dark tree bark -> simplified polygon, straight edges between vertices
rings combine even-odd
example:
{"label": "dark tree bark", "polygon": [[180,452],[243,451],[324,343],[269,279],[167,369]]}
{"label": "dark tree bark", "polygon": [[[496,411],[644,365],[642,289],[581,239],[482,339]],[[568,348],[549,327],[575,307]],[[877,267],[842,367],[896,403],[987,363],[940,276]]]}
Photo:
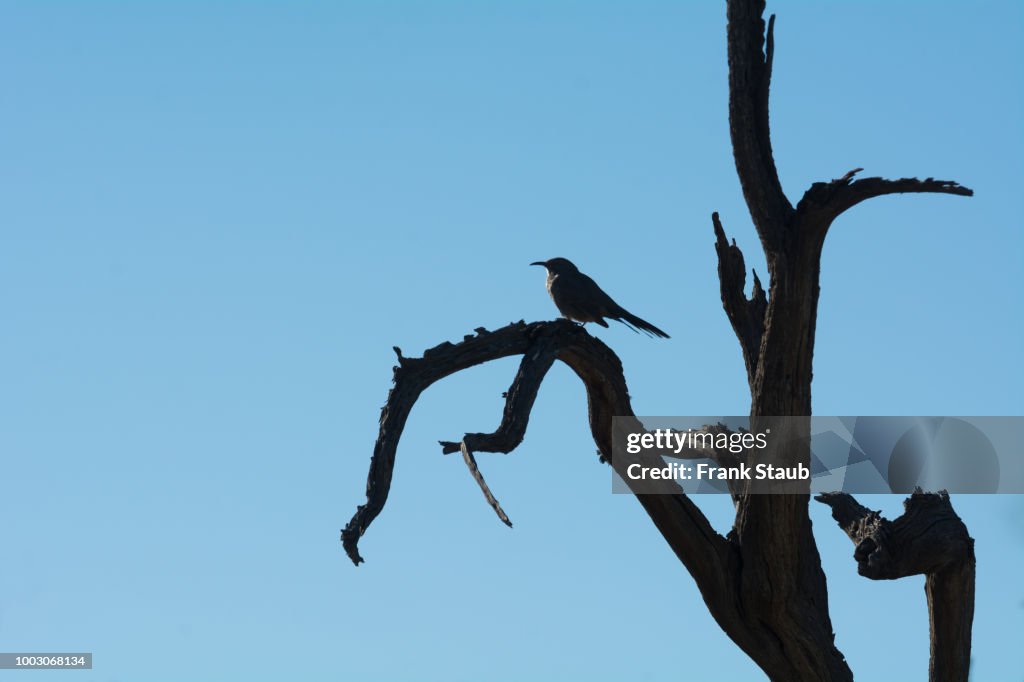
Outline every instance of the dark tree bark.
{"label": "dark tree bark", "polygon": [[[768,264],[769,290],[766,294],[755,273],[752,298],[745,297],[746,269],[741,249],[729,240],[717,213],[712,214],[723,306],[739,340],[751,394],[751,428],[756,431],[758,421],[775,416],[801,417],[798,436],[809,435],[813,349],[819,291],[820,256],[828,228],[841,213],[866,199],[890,193],[929,192],[970,196],[972,191],[950,181],[868,178],[855,181],[859,168],[834,180],[813,184],[794,207],[783,192],[775,166],[769,132],[768,99],[772,70],[774,16],[764,25],[764,0],[728,0],[729,121],[737,173]],[[636,494],[637,499],[695,581],[711,614],[725,632],[773,680],[852,680],[852,674],[841,652],[835,647],[825,580],[808,513],[809,485],[786,495],[757,495],[734,489],[735,523],[727,537],[715,531],[696,505],[672,482],[664,482],[664,494]],[[481,329],[458,344],[443,343],[418,358],[399,357],[370,468],[366,501],[341,533],[345,551],[359,564],[358,541],[386,502],[394,467],[397,445],[408,414],[419,395],[429,384],[474,365],[515,354],[524,357],[509,392],[501,424],[493,434],[465,434],[459,441],[441,441],[444,453],[460,452],[491,506],[504,523],[512,525],[478,470],[474,452],[510,452],[522,441],[538,388],[555,359],[567,363],[586,386],[591,432],[603,460],[612,462],[612,416],[634,416],[620,362],[608,346],[566,320],[547,323],[517,323],[490,333]],[[917,572],[926,572],[932,621],[931,680],[966,680],[973,606],[973,552],[967,532],[944,497],[942,505],[922,504],[911,520],[855,522],[855,532],[841,522],[862,553],[869,547],[882,548],[882,570],[868,558],[872,578],[897,578]],[[922,534],[916,541],[928,543],[933,562],[916,563],[887,542],[894,527],[927,528],[931,522],[949,530]],[[847,509],[845,518],[866,517],[841,498],[828,498],[834,509]],[[810,463],[807,447],[783,453],[790,462]],[[766,453],[778,462],[781,454]]]}
{"label": "dark tree bark", "polygon": [[924,493],[918,488],[904,503],[905,513],[893,522],[883,518],[879,512],[868,510],[846,493],[819,494],[815,499],[831,507],[833,517],[856,546],[854,555],[860,575],[875,580],[896,579],[918,574],[926,575],[925,589],[929,611],[931,654],[929,678],[933,680],[967,680],[970,662],[971,632],[974,604],[975,572],[974,543],[961,519],[955,513],[946,493]]}

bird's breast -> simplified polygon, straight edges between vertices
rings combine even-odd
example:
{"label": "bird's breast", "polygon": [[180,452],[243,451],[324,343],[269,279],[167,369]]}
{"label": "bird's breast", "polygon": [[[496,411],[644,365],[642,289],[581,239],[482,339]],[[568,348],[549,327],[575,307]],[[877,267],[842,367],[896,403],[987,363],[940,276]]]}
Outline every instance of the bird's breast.
{"label": "bird's breast", "polygon": [[546,279],[546,287],[549,293],[552,293],[554,287],[557,279],[558,275],[549,272]]}

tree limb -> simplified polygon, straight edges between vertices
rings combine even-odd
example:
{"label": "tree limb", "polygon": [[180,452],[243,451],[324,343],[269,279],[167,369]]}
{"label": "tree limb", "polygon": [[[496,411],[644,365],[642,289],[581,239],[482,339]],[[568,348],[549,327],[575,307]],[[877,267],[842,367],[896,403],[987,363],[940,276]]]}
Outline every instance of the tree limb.
{"label": "tree limb", "polygon": [[508,453],[520,444],[524,437],[531,411],[541,384],[556,357],[555,349],[549,338],[538,340],[534,348],[524,354],[518,371],[509,390],[505,394],[506,402],[501,423],[496,431],[490,434],[467,433],[460,442],[440,441],[444,455],[461,450],[465,463],[484,494],[485,498],[503,523],[512,528],[512,523],[487,485],[479,469],[473,453],[479,451]]}
{"label": "tree limb", "polygon": [[536,397],[543,380],[556,358],[556,350],[551,338],[544,338],[539,340],[523,357],[518,371],[509,390],[505,394],[506,402],[501,422],[497,430],[491,434],[475,433],[465,433],[461,442],[440,441],[443,453],[448,454],[460,451],[463,444],[474,452],[490,452],[509,453],[522,442]]}
{"label": "tree limb", "polygon": [[847,493],[825,493],[817,495],[814,499],[831,507],[833,517],[857,547],[855,554],[859,574],[874,580],[902,578],[911,575],[935,573],[973,553],[973,541],[969,536],[966,528],[953,509],[946,493],[923,493],[919,487],[904,503],[905,513],[894,521],[886,520],[879,512],[866,509]]}
{"label": "tree limb", "polygon": [[[340,535],[346,553],[357,566],[362,560],[358,550],[359,539],[384,507],[392,479],[398,443],[408,415],[422,391],[436,381],[474,365],[520,353],[526,356],[508,393],[502,425],[494,434],[467,434],[462,443],[472,443],[479,449],[515,447],[522,439],[538,387],[554,357],[564,362],[580,377],[586,388],[592,434],[604,461],[612,461],[612,417],[633,415],[620,360],[607,346],[580,327],[564,319],[553,322],[516,323],[490,333],[483,329],[456,344],[444,343],[425,352],[422,358],[404,358],[399,352],[399,364],[394,371],[394,385],[383,408],[379,434],[372,458],[367,483],[367,502],[359,507]],[[731,576],[736,574],[736,554],[729,542],[716,531],[690,499],[675,486],[676,493],[636,496],[675,553],[694,577],[717,617],[742,622]],[[476,461],[466,458],[472,472]],[[480,486],[488,494],[486,483]],[[491,505],[500,510],[495,500]]]}
{"label": "tree limb", "polygon": [[815,499],[831,507],[833,517],[856,546],[854,554],[859,574],[874,580],[895,579],[924,573],[930,620],[930,680],[967,682],[969,669],[975,583],[974,543],[962,521],[954,511],[946,493],[923,493],[919,487],[904,503],[904,514],[893,521],[886,520],[879,512],[866,509],[847,493],[829,493],[818,495]]}
{"label": "tree limb", "polygon": [[712,218],[716,239],[716,250],[718,257],[718,272],[723,306],[740,343],[749,383],[752,389],[756,373],[768,304],[767,298],[755,271],[753,274],[754,280],[751,299],[747,299],[744,292],[746,275],[744,258],[742,252],[733,240],[731,245],[728,241],[717,212],[713,212]]}
{"label": "tree limb", "polygon": [[765,0],[753,0],[749,2],[728,2],[729,120],[734,157],[744,196],[764,246],[777,247],[783,236],[783,230],[794,210],[782,189],[772,152],[769,121],[769,95],[774,49],[774,15],[770,18],[766,30],[763,16]]}
{"label": "tree limb", "polygon": [[892,180],[879,177],[871,177],[854,180],[854,176],[864,169],[858,168],[847,172],[843,177],[826,182],[815,183],[807,190],[797,206],[797,212],[802,215],[815,217],[817,222],[827,227],[833,220],[847,210],[866,200],[884,195],[902,193],[938,193],[972,197],[974,191],[954,181],[910,178]]}

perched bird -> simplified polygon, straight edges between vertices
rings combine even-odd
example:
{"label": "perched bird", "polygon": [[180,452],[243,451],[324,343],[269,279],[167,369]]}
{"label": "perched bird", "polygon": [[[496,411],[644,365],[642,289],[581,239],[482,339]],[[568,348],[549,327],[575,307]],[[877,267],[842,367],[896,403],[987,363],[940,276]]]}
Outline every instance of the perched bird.
{"label": "perched bird", "polygon": [[554,258],[546,261],[535,262],[530,264],[544,266],[547,271],[547,289],[556,306],[564,317],[581,323],[592,322],[607,328],[608,324],[603,318],[613,319],[621,322],[635,331],[641,330],[652,336],[669,338],[668,334],[650,323],[630,313],[619,305],[588,276],[584,274],[570,261],[564,258]]}

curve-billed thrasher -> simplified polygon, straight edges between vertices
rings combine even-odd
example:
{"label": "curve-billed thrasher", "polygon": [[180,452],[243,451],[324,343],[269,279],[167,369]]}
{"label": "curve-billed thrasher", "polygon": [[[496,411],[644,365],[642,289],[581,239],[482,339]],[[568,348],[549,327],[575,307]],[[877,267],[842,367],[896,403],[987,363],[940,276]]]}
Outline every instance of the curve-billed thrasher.
{"label": "curve-billed thrasher", "polygon": [[646,321],[630,313],[620,306],[588,276],[580,272],[572,262],[564,258],[554,258],[549,260],[531,263],[531,265],[541,265],[547,269],[547,289],[557,308],[565,318],[583,323],[592,322],[607,328],[608,324],[603,318],[613,319],[621,322],[635,331],[641,330],[650,335],[669,339],[668,334]]}

